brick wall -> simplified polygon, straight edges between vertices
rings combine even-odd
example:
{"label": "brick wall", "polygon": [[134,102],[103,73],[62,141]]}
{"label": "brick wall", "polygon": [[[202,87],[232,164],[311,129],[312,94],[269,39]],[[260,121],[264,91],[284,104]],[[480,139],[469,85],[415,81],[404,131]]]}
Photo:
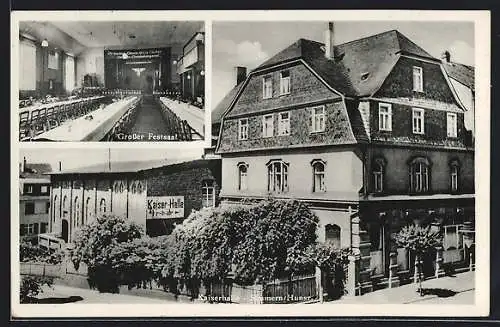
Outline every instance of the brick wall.
{"label": "brick wall", "polygon": [[224,120],[220,143],[218,152],[227,152],[268,148],[295,146],[325,145],[353,143],[355,141],[350,130],[349,119],[343,102],[339,101],[334,103],[324,103],[326,116],[325,131],[318,133],[311,133],[311,111],[312,105],[285,111],[290,112],[290,135],[278,135],[278,114],[274,113],[273,118],[274,136],[263,138],[262,133],[263,115],[254,115],[249,117],[249,131],[247,140],[238,140],[238,123],[239,119],[231,119],[227,118]]}
{"label": "brick wall", "polygon": [[[340,99],[340,96],[334,93],[330,90],[304,65],[299,63],[287,66],[283,66],[269,72],[269,71],[252,75],[230,113],[228,113],[228,117],[248,113],[267,110],[282,107],[315,101]],[[280,72],[287,69],[290,73],[291,88],[290,94],[284,95],[280,95]],[[268,99],[263,99],[263,76],[271,76],[273,83],[273,97]]]}

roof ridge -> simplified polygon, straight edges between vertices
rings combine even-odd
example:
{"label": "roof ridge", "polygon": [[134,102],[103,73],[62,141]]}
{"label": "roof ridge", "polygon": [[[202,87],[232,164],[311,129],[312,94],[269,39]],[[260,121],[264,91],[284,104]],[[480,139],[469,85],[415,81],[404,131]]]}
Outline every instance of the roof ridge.
{"label": "roof ridge", "polygon": [[[396,32],[404,36],[405,35],[399,32],[399,31],[395,29],[391,29],[391,30],[386,31],[371,35],[349,41],[335,45],[336,46],[341,46],[356,42],[370,38],[393,32]],[[299,38],[296,42],[303,40],[315,43],[320,44],[324,46],[326,44],[325,43],[314,40],[309,39],[305,38]]]}

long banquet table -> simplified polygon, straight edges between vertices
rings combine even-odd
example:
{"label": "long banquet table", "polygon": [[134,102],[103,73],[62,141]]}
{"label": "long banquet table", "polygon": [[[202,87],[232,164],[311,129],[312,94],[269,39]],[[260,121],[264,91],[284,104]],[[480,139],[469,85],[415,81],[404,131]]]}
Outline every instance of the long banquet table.
{"label": "long banquet table", "polygon": [[137,96],[131,96],[108,105],[103,108],[96,110],[74,120],[68,121],[57,127],[39,135],[33,139],[36,141],[100,141],[113,127],[127,111],[130,108],[138,103],[141,98]]}
{"label": "long banquet table", "polygon": [[199,135],[203,137],[204,133],[205,111],[194,106],[187,104],[183,102],[179,103],[178,101],[173,100],[166,97],[160,97],[160,101],[176,115],[182,120],[186,120],[190,127],[196,131]]}
{"label": "long banquet table", "polygon": [[37,104],[26,107],[20,108],[20,113],[22,113],[29,112],[31,116],[32,111],[46,108],[45,109],[58,106],[65,105],[69,105],[74,104],[80,102],[87,102],[101,99],[106,97],[104,96],[95,96],[91,97],[83,98],[78,98],[69,100],[54,102],[47,103],[43,104]]}

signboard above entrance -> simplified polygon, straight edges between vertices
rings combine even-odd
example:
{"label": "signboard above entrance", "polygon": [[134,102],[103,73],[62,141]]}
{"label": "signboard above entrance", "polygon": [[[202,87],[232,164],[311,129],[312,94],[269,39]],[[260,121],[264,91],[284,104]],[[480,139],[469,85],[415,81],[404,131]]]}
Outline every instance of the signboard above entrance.
{"label": "signboard above entrance", "polygon": [[165,52],[166,48],[153,48],[151,49],[137,49],[125,50],[127,49],[121,50],[105,50],[104,55],[106,59],[142,59],[159,58],[163,56]]}
{"label": "signboard above entrance", "polygon": [[184,216],[184,196],[162,196],[160,197],[147,197],[147,210],[146,219],[160,219],[183,218]]}

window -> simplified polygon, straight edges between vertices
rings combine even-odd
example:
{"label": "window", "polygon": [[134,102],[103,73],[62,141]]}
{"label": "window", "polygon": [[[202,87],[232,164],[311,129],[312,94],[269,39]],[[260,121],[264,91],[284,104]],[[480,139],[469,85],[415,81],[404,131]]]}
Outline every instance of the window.
{"label": "window", "polygon": [[423,92],[423,72],[422,68],[417,66],[413,66],[413,90],[417,92]]}
{"label": "window", "polygon": [[272,98],[273,89],[272,88],[272,78],[271,76],[267,76],[263,78],[263,98],[265,99]]}
{"label": "window", "polygon": [[106,213],[106,202],[104,198],[103,197],[100,201],[99,210],[100,213]]}
{"label": "window", "polygon": [[383,160],[384,159],[376,159],[373,164],[372,172],[373,176],[373,186],[374,192],[378,193],[383,192],[384,171],[385,164]]}
{"label": "window", "polygon": [[271,114],[269,115],[267,115],[263,116],[263,137],[272,137],[274,133],[273,134],[274,129],[273,122],[273,115]]}
{"label": "window", "polygon": [[239,176],[238,189],[241,190],[246,190],[247,188],[247,178],[248,164],[244,163],[238,163],[238,172]]}
{"label": "window", "polygon": [[288,112],[283,112],[278,114],[279,119],[278,124],[278,135],[289,135],[290,133],[290,113]]}
{"label": "window", "polygon": [[238,127],[239,133],[239,140],[247,140],[248,138],[248,118],[244,118],[239,120],[239,129]]}
{"label": "window", "polygon": [[312,108],[311,113],[311,118],[312,132],[321,132],[325,130],[325,107],[323,106],[318,106],[320,107],[316,107]]}
{"label": "window", "polygon": [[417,108],[413,108],[412,113],[412,123],[413,133],[416,134],[424,134],[424,109]]}
{"label": "window", "polygon": [[25,209],[24,211],[25,215],[30,215],[35,214],[35,204],[32,202],[26,202],[25,205]]}
{"label": "window", "polygon": [[423,158],[415,158],[410,165],[410,191],[414,193],[418,193],[425,192],[429,190],[429,167],[430,165],[427,159]]}
{"label": "window", "polygon": [[78,197],[75,197],[74,200],[74,225],[77,226],[79,225],[80,221],[80,210],[79,201]]}
{"label": "window", "polygon": [[280,161],[272,161],[267,164],[268,168],[268,191],[273,192],[277,192],[279,193],[288,191],[288,164],[283,162],[279,160]]}
{"label": "window", "polygon": [[379,130],[382,131],[392,131],[392,108],[391,104],[379,103]]}
{"label": "window", "polygon": [[202,185],[202,207],[215,207],[215,191],[214,182],[212,181],[204,181]]}
{"label": "window", "polygon": [[45,211],[45,213],[49,213],[50,211],[50,202],[46,202]]}
{"label": "window", "polygon": [[447,136],[450,137],[457,137],[457,114],[455,113],[447,113]]}
{"label": "window", "polygon": [[326,243],[330,243],[335,247],[333,248],[340,249],[341,247],[341,230],[339,226],[335,224],[333,224],[335,225],[329,224],[325,226],[325,241]]}
{"label": "window", "polygon": [[312,164],[313,170],[313,192],[324,192],[326,191],[325,178],[325,162],[321,160],[313,160]]}
{"label": "window", "polygon": [[32,43],[28,41],[20,41],[19,81],[19,89],[24,91],[29,90],[36,90],[36,73],[37,69],[36,56],[36,46]]}
{"label": "window", "polygon": [[20,227],[20,235],[23,236],[33,235],[34,233],[35,228],[34,224],[21,224]]}
{"label": "window", "polygon": [[42,194],[47,193],[48,193],[48,186],[42,185],[41,188],[41,192]]}
{"label": "window", "polygon": [[26,185],[25,183],[24,190],[26,194],[32,194],[33,192],[33,185]]}
{"label": "window", "polygon": [[284,71],[280,73],[280,95],[290,94],[290,72],[288,71]]}
{"label": "window", "polygon": [[49,51],[48,58],[48,68],[51,69],[58,69],[59,63],[59,53],[55,51]]}
{"label": "window", "polygon": [[458,191],[459,170],[459,165],[460,167],[458,160],[453,160],[450,164],[450,188],[451,192],[454,192]]}
{"label": "window", "polygon": [[74,58],[71,56],[67,55],[65,61],[65,88],[67,92],[71,92],[74,89],[75,85],[75,67]]}

